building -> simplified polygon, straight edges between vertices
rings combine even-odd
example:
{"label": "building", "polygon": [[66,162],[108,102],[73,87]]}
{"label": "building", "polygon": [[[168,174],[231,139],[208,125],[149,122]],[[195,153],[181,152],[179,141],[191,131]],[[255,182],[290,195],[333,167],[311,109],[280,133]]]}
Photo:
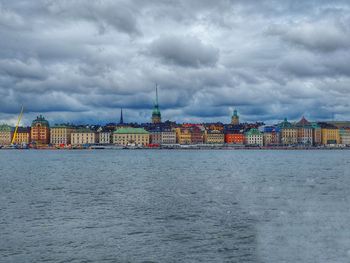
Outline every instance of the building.
{"label": "building", "polygon": [[197,126],[194,126],[190,127],[191,140],[191,144],[203,144],[203,133],[201,128]]}
{"label": "building", "polygon": [[177,143],[184,145],[191,144],[191,132],[190,127],[180,127],[176,128],[176,133]]}
{"label": "building", "polygon": [[344,145],[350,145],[350,128],[341,128],[340,130],[339,128],[340,143]]}
{"label": "building", "polygon": [[12,140],[13,136],[14,129],[10,126],[5,124],[1,124],[3,125],[0,125],[0,145],[4,146],[5,145],[11,145]]}
{"label": "building", "polygon": [[113,143],[119,145],[128,146],[126,145],[147,146],[148,146],[150,142],[150,133],[144,129],[142,128],[135,128],[129,127],[125,128],[120,128],[113,132]]}
{"label": "building", "polygon": [[204,142],[207,144],[224,144],[225,142],[225,137],[223,132],[219,130],[206,130],[204,134]]}
{"label": "building", "polygon": [[153,124],[160,123],[161,123],[161,115],[159,107],[158,98],[158,89],[156,85],[156,99],[153,110],[152,115],[152,122]]}
{"label": "building", "polygon": [[162,131],[161,136],[162,136],[161,139],[161,144],[165,145],[170,144],[176,144],[176,132],[172,129],[166,129]]}
{"label": "building", "polygon": [[16,135],[14,139],[14,144],[19,145],[28,145],[31,141],[31,128],[29,127],[18,127],[18,129]]}
{"label": "building", "polygon": [[235,109],[233,112],[233,114],[231,120],[231,124],[234,125],[239,125],[239,118],[237,110]]}
{"label": "building", "polygon": [[340,142],[339,129],[335,126],[334,125],[323,122],[319,122],[318,124],[321,128],[321,143],[322,145],[326,145],[339,144]]}
{"label": "building", "polygon": [[156,145],[176,144],[176,134],[175,130],[172,129],[168,127],[169,128],[161,127],[157,127],[157,128],[150,131],[150,143]]}
{"label": "building", "polygon": [[287,118],[285,118],[283,122],[277,125],[279,126],[276,127],[280,128],[281,132],[281,144],[286,145],[293,145],[297,144],[298,140],[298,130],[294,125],[287,121]]}
{"label": "building", "polygon": [[245,139],[246,145],[255,146],[263,146],[263,135],[258,129],[254,128],[251,129],[245,133]]}
{"label": "building", "polygon": [[111,144],[113,140],[113,132],[108,130],[103,130],[98,132],[98,143],[101,144]]}
{"label": "building", "polygon": [[314,122],[312,123],[311,124],[313,131],[313,144],[314,146],[318,146],[322,144],[322,136],[321,127],[317,124],[319,123]]}
{"label": "building", "polygon": [[241,133],[238,132],[234,133],[226,133],[225,136],[225,143],[230,144],[243,145],[245,141],[245,137],[243,132]]}
{"label": "building", "polygon": [[40,115],[32,122],[31,129],[31,139],[32,143],[34,143],[38,145],[46,145],[50,143],[50,131],[49,122],[41,115]]}
{"label": "building", "polygon": [[296,123],[295,127],[297,128],[297,142],[298,144],[307,145],[312,145],[314,140],[313,137],[313,128],[311,123],[305,119],[304,115],[300,121]]}
{"label": "building", "polygon": [[266,126],[263,131],[264,143],[265,146],[275,146],[280,144],[281,142],[281,132],[279,127],[271,126]]}
{"label": "building", "polygon": [[207,130],[211,130],[224,131],[224,125],[222,123],[218,122],[219,123],[210,123],[204,124],[205,129]]}
{"label": "building", "polygon": [[159,127],[158,129],[151,130],[150,133],[150,143],[156,145],[161,145],[162,143],[162,131]]}
{"label": "building", "polygon": [[71,133],[71,144],[74,145],[89,145],[98,143],[98,133],[95,131],[88,128],[81,128],[77,129]]}
{"label": "building", "polygon": [[59,125],[56,125],[50,128],[50,143],[57,146],[63,146],[70,145],[71,143],[71,135],[75,130],[75,128],[70,125],[63,124]]}

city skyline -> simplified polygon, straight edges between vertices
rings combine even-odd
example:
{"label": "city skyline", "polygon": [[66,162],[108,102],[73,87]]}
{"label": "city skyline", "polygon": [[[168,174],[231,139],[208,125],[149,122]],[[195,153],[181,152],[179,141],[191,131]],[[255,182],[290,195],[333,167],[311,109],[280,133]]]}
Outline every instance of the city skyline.
{"label": "city skyline", "polygon": [[293,1],[278,2],[274,1],[178,1],[173,3],[160,1],[145,2],[137,1],[77,1],[0,1],[0,32],[2,39],[0,46],[0,123],[15,124],[21,105],[25,106],[26,111],[25,120],[34,119],[36,115],[43,114],[52,122],[97,123],[117,122],[120,107],[125,109],[124,117],[135,122],[148,122],[154,98],[154,84],[158,83],[160,90],[159,97],[163,120],[173,120],[177,122],[228,122],[232,111],[237,108],[243,120],[248,122],[261,121],[273,123],[283,120],[284,116],[296,121],[303,115],[312,120],[350,120],[349,92],[350,78],[348,63],[350,56],[350,4],[346,1],[304,1],[300,4]]}

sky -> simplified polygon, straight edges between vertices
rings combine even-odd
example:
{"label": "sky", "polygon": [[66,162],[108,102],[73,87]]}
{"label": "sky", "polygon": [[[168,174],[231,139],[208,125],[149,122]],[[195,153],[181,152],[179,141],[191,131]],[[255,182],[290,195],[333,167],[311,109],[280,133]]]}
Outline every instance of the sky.
{"label": "sky", "polygon": [[92,0],[34,0],[0,0],[0,123],[15,124],[22,104],[26,108],[22,124],[30,124],[34,117],[43,114],[51,123],[72,122],[77,124],[119,122],[120,107],[123,107],[125,122],[149,122],[154,101],[156,82],[159,87],[160,107],[163,119],[179,122],[230,122],[233,108],[238,110],[241,120],[246,122],[263,121],[267,123],[280,122],[285,117],[295,121],[304,116],[310,120],[350,120],[350,1],[305,0],[301,1],[277,0],[176,0]]}

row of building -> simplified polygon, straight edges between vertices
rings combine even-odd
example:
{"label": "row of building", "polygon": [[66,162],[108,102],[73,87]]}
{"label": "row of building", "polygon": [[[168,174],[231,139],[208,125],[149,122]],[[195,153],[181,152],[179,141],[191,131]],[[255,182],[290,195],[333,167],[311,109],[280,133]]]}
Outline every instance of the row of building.
{"label": "row of building", "polygon": [[[299,145],[309,146],[332,145],[350,145],[350,126],[345,123],[342,125],[337,125],[325,122],[309,122],[303,117],[299,122],[291,123],[286,119],[280,123],[272,126],[267,126],[262,123],[240,123],[237,111],[234,111],[230,124],[215,123],[203,124],[177,124],[169,121],[162,123],[159,117],[159,121],[145,124],[124,124],[122,113],[119,124],[109,124],[105,126],[77,126],[66,124],[50,126],[48,121],[42,116],[38,116],[32,123],[31,127],[19,127],[15,133],[15,128],[5,125],[0,125],[0,145],[10,145],[13,138],[15,145],[22,145],[43,146],[52,145],[58,147],[94,145],[99,144],[103,145],[112,144],[125,146],[130,145],[148,147],[179,144],[183,145],[204,144],[212,145],[217,144],[260,146]],[[159,110],[155,113],[159,115]]]}
{"label": "row of building", "polygon": [[273,126],[266,126],[262,123],[240,123],[238,112],[234,109],[230,124],[215,123],[197,124],[178,124],[168,121],[162,122],[161,114],[158,101],[158,91],[156,86],[156,97],[150,123],[140,124],[124,124],[122,108],[120,115],[120,120],[118,124],[108,124],[104,126],[78,126],[66,124],[50,126],[48,121],[41,115],[36,118],[29,127],[20,127],[14,128],[6,124],[0,125],[0,146],[13,144],[18,145],[44,146],[51,145],[58,147],[77,146],[101,144],[101,145],[112,144],[125,146],[132,145],[147,147],[178,144],[186,145],[202,144],[264,146],[294,145],[312,146],[331,145],[350,145],[350,122],[335,123],[323,122],[310,122],[303,117],[299,122],[291,123],[287,119]]}

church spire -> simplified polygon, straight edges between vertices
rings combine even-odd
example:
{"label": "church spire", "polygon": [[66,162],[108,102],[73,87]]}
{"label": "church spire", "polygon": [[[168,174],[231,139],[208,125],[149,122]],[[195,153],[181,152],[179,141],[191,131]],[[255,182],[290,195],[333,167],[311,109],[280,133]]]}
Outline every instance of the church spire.
{"label": "church spire", "polygon": [[121,107],[120,116],[120,120],[119,124],[124,124],[123,117],[123,110]]}
{"label": "church spire", "polygon": [[155,90],[156,94],[156,98],[155,103],[153,108],[152,117],[152,123],[161,123],[161,114],[159,109],[158,94],[158,85],[156,84]]}

